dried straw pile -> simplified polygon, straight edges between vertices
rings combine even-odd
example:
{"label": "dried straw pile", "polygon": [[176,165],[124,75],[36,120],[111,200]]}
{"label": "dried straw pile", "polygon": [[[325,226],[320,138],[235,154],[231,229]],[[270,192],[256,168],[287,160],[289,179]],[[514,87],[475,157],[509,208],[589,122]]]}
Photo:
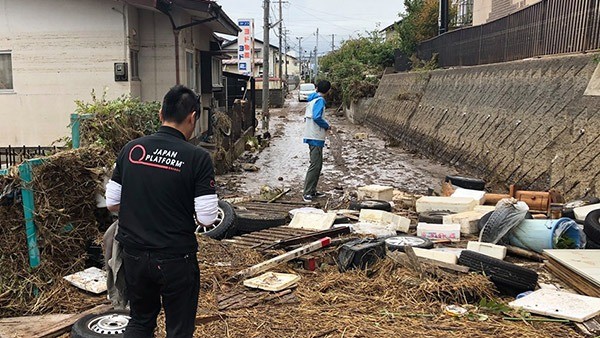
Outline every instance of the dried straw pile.
{"label": "dried straw pile", "polygon": [[[86,244],[100,236],[94,214],[96,206],[95,196],[101,189],[102,178],[112,161],[112,155],[99,148],[83,148],[81,149],[62,152],[47,158],[44,164],[34,168],[34,180],[33,185],[36,209],[35,222],[38,233],[38,243],[42,264],[34,270],[30,270],[23,219],[22,206],[0,207],[3,216],[0,220],[0,317],[53,312],[76,311],[97,303],[101,299],[84,295],[62,280],[63,276],[81,270],[84,266]],[[39,296],[34,296],[37,291]]]}
{"label": "dried straw pile", "polygon": [[[384,260],[369,274],[363,271],[340,273],[335,268],[314,273],[302,272],[302,279],[294,292],[299,300],[298,304],[271,305],[261,305],[251,308],[218,312],[216,296],[241,286],[228,284],[224,280],[242,268],[255,264],[260,258],[250,250],[239,249],[205,238],[201,243],[200,257],[204,257],[200,264],[202,284],[198,316],[221,315],[222,319],[198,326],[194,337],[303,337],[495,337],[579,337],[570,325],[551,323],[503,322],[501,314],[487,313],[489,319],[481,321],[452,317],[444,313],[444,306],[449,305],[477,304],[481,299],[496,299],[494,285],[482,275],[457,275],[427,266],[421,275],[388,259]],[[165,337],[164,321],[161,317],[157,337]]]}

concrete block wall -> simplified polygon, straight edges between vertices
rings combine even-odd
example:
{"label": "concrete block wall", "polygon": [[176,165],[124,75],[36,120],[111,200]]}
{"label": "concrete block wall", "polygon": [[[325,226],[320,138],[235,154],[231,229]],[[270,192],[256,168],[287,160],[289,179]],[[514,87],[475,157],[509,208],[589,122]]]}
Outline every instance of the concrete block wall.
{"label": "concrete block wall", "polygon": [[487,180],[497,188],[507,188],[510,183],[528,189],[557,189],[571,199],[586,195],[600,195],[600,97],[583,95],[598,66],[598,54],[581,55],[544,58],[464,68],[415,73],[393,74],[384,76],[377,91],[366,112],[365,122],[398,141],[406,147],[456,166]]}

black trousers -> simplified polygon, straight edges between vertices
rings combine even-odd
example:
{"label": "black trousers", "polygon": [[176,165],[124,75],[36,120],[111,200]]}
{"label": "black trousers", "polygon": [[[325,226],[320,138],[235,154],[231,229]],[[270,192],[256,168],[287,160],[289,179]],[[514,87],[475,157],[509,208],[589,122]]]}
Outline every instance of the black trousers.
{"label": "black trousers", "polygon": [[198,301],[199,287],[199,268],[195,252],[183,255],[166,254],[125,248],[123,252],[123,256],[127,294],[130,304],[130,314],[131,318],[125,332],[124,337],[129,338],[152,338],[156,324],[156,320],[161,308],[161,301],[165,311],[167,338],[192,338],[195,327],[195,319]]}

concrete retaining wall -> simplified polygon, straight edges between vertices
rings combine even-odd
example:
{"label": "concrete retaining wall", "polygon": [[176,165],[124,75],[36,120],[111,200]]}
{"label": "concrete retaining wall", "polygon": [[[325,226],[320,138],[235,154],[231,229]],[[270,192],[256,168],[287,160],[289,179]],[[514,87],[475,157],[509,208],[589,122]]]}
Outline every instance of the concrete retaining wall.
{"label": "concrete retaining wall", "polygon": [[557,189],[570,198],[600,193],[600,142],[600,96],[583,96],[592,79],[595,69],[600,68],[597,55],[587,54],[520,61],[457,69],[417,73],[384,75],[376,94],[366,112],[366,123],[395,139],[408,148],[454,165],[486,179],[496,186],[515,184],[528,189]]}

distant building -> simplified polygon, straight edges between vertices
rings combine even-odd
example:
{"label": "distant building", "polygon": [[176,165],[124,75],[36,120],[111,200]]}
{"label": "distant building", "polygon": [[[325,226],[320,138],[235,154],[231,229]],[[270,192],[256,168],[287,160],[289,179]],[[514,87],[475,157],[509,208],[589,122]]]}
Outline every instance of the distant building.
{"label": "distant building", "polygon": [[481,25],[495,20],[509,15],[533,4],[540,2],[541,0],[474,0],[473,5],[473,25]]}
{"label": "distant building", "polygon": [[379,32],[385,34],[385,40],[388,41],[399,36],[398,31],[396,30],[402,21],[403,20],[400,20],[393,23],[381,30]]}
{"label": "distant building", "polygon": [[[300,74],[300,65],[298,59],[288,54],[282,54],[284,61],[282,69],[283,74],[279,74],[279,49],[277,46],[270,44],[269,53],[269,76],[272,78],[279,78],[285,75],[286,64],[287,62],[288,76],[295,76]],[[238,47],[238,40],[232,40],[223,44],[223,50],[230,58],[223,61],[224,71],[235,73],[239,73],[238,68],[238,61],[237,57]],[[263,71],[263,59],[264,41],[255,38],[254,55],[254,66],[252,75],[256,78],[262,77]]]}
{"label": "distant building", "polygon": [[1,1],[0,20],[0,104],[4,112],[4,121],[0,125],[0,145],[48,145],[57,139],[68,135],[69,116],[76,109],[75,100],[90,100],[93,89],[100,97],[105,89],[109,100],[126,94],[148,101],[160,100],[169,88],[178,82],[186,85],[201,93],[203,110],[197,133],[208,129],[208,110],[214,97],[213,92],[223,90],[220,41],[214,33],[237,35],[239,28],[214,1],[82,0],[61,0],[47,1],[25,0]]}

